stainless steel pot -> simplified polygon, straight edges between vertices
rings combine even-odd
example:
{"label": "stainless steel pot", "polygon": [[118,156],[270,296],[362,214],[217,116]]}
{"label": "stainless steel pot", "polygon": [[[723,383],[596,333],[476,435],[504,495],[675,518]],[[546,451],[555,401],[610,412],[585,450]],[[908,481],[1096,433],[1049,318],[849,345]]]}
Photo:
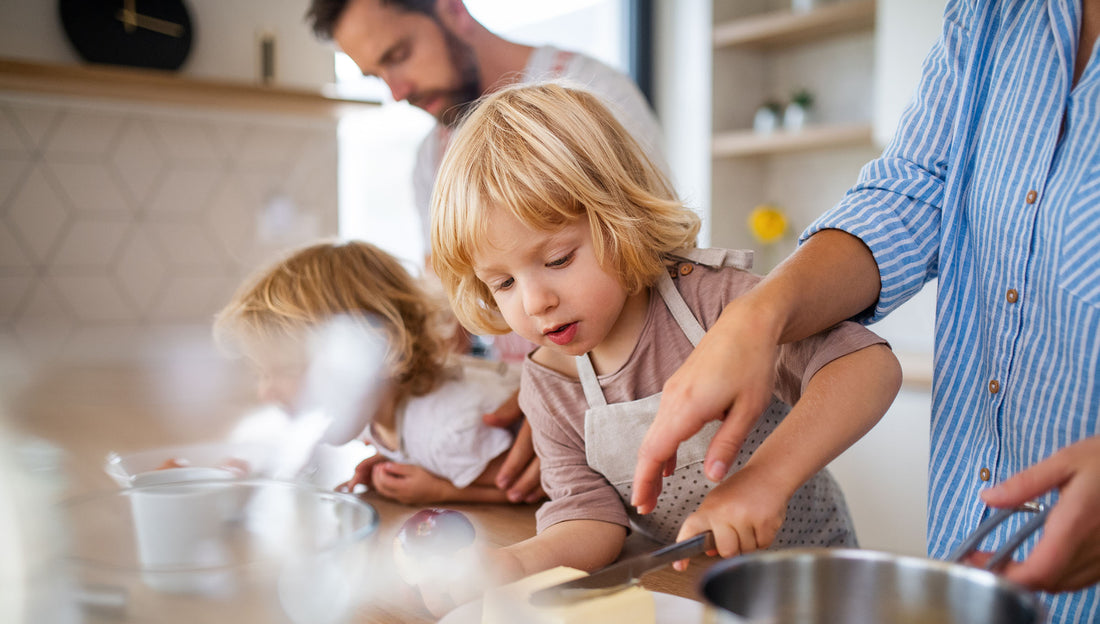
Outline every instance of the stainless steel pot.
{"label": "stainless steel pot", "polygon": [[[1048,510],[1034,503],[1015,509],[999,511],[985,522],[944,562],[866,550],[816,548],[758,552],[729,559],[712,567],[702,578],[701,594],[712,607],[716,621],[726,623],[811,624],[885,624],[890,623],[921,624],[1030,624],[1043,621],[1043,612],[1035,595],[990,571],[1010,556],[1019,544],[1042,524]],[[1036,513],[993,557],[985,570],[958,563],[996,526],[1018,510]]]}

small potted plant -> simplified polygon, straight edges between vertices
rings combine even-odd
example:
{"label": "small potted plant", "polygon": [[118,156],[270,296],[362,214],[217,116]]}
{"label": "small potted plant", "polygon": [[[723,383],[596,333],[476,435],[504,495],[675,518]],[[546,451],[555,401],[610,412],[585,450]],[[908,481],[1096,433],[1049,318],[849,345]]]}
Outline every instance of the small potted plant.
{"label": "small potted plant", "polygon": [[782,112],[782,107],[779,102],[770,99],[760,106],[755,113],[753,121],[753,128],[756,133],[771,133],[777,128],[780,122],[780,116]]}
{"label": "small potted plant", "polygon": [[808,120],[809,114],[814,101],[812,93],[805,89],[800,89],[793,94],[790,103],[787,105],[783,114],[783,127],[789,131],[795,131],[799,130],[805,126]]}

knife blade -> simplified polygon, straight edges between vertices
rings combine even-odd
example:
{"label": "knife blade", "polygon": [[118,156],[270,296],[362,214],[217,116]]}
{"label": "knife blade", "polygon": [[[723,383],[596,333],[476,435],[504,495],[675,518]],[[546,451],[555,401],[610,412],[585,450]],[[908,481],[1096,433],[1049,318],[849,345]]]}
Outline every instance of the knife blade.
{"label": "knife blade", "polygon": [[558,606],[617,592],[637,584],[645,573],[682,559],[688,558],[715,549],[713,532],[707,531],[685,540],[662,548],[652,552],[636,556],[610,565],[583,577],[536,591],[530,597],[531,604],[537,606]]}

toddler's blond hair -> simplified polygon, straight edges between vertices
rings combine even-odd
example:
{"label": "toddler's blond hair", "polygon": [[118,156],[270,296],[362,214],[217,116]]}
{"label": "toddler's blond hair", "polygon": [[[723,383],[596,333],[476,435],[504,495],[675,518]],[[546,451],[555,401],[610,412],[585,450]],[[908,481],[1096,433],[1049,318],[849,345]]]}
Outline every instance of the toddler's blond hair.
{"label": "toddler's blond hair", "polygon": [[217,314],[214,324],[215,339],[223,346],[258,341],[272,343],[299,340],[308,332],[336,316],[349,316],[383,329],[388,343],[388,365],[402,395],[420,396],[433,390],[441,378],[446,356],[446,348],[439,331],[441,306],[428,295],[397,259],[373,245],[360,241],[316,243],[293,252],[243,284],[226,307]]}
{"label": "toddler's blond hair", "polygon": [[529,227],[550,232],[583,218],[589,223],[598,261],[632,293],[652,285],[665,268],[664,255],[677,248],[693,247],[700,225],[699,217],[679,201],[669,181],[607,107],[588,91],[558,83],[511,85],[484,98],[456,131],[442,161],[432,198],[432,260],[459,320],[474,333],[505,333],[509,331],[488,289],[474,274],[473,259],[491,224],[494,209],[506,210]]}

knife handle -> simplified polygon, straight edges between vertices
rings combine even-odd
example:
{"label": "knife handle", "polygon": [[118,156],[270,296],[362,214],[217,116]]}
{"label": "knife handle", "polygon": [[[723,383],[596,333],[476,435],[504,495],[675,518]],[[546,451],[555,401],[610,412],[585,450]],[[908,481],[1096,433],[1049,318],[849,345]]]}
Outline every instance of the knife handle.
{"label": "knife handle", "polygon": [[650,557],[654,567],[656,567],[698,555],[706,552],[715,548],[714,535],[709,530],[689,538],[662,548],[651,553]]}

